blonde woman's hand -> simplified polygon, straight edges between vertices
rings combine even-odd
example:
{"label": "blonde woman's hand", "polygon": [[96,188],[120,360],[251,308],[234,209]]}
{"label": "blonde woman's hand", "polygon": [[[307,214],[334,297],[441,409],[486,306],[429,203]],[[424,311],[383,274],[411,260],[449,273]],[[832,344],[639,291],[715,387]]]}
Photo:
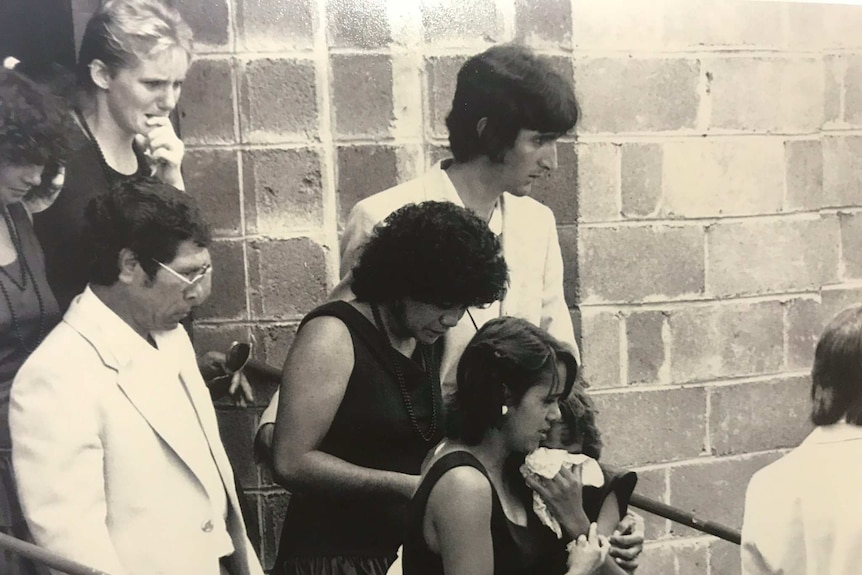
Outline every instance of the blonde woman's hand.
{"label": "blonde woman's hand", "polygon": [[141,147],[153,166],[153,175],[162,181],[184,191],[184,183],[181,171],[181,167],[185,150],[184,144],[176,134],[168,116],[154,116],[147,119],[148,133],[136,136],[136,140]]}
{"label": "blonde woman's hand", "polygon": [[566,575],[591,575],[597,572],[607,556],[609,545],[607,538],[597,533],[597,523],[591,523],[587,535],[581,535],[567,545],[568,557],[567,563],[568,569]]}

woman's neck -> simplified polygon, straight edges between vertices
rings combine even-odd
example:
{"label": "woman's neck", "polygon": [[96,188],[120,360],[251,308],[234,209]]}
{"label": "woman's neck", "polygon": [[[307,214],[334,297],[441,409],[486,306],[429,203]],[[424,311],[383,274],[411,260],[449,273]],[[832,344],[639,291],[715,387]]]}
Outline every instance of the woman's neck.
{"label": "woman's neck", "polygon": [[495,183],[493,166],[487,158],[483,157],[464,163],[453,163],[446,169],[446,173],[455,188],[465,207],[471,210],[485,221],[489,221],[499,198],[505,190],[500,189]]}
{"label": "woman's neck", "polygon": [[[368,313],[371,313],[371,319],[379,329],[383,329],[392,347],[407,357],[411,357],[416,347],[416,339],[409,333],[404,325],[401,315],[395,308],[393,304],[384,303],[376,304],[369,304],[363,303],[360,305],[367,306]],[[372,311],[372,305],[376,305],[382,325],[378,325],[378,322]]]}
{"label": "woman's neck", "polygon": [[112,168],[120,173],[129,174],[134,173],[138,167],[138,161],[133,148],[134,134],[129,134],[119,127],[105,105],[97,104],[84,111],[83,115],[89,129],[101,151],[106,163]]}

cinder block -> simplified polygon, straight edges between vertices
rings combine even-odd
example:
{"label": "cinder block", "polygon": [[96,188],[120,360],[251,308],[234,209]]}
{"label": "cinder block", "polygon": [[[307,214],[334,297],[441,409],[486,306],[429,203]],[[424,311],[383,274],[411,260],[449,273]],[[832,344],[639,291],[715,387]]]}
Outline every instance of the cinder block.
{"label": "cinder block", "polygon": [[707,573],[709,563],[708,546],[702,542],[698,542],[694,544],[681,547],[676,549],[678,572],[680,575],[684,574]]}
{"label": "cinder block", "polygon": [[824,204],[829,207],[856,206],[862,205],[862,180],[857,175],[862,172],[862,136],[824,136],[823,141],[823,172]]}
{"label": "cinder block", "polygon": [[823,202],[823,152],[820,140],[785,141],[786,175],[786,210],[818,210]]}
{"label": "cinder block", "polygon": [[826,38],[825,11],[823,5],[811,3],[803,3],[787,2],[785,8],[787,16],[786,45],[799,50],[822,50],[830,43],[830,39]]}
{"label": "cinder block", "polygon": [[398,183],[397,155],[395,148],[389,146],[367,145],[359,146],[342,146],[337,149],[337,193],[339,210],[339,223],[344,223],[350,211],[357,202],[364,198],[391,187]]}
{"label": "cinder block", "polygon": [[681,383],[725,377],[776,373],[783,367],[783,310],[780,302],[768,302],[712,305],[686,308],[669,312],[669,323],[672,337],[671,370],[672,382]]}
{"label": "cinder block", "polygon": [[684,388],[682,389],[642,391],[622,391],[593,394],[599,414],[598,421],[606,447],[603,451],[603,460],[615,466],[627,466],[678,461],[696,457],[703,452],[705,436],[706,392],[701,388]]}
{"label": "cinder block", "polygon": [[585,302],[591,303],[600,301],[619,302],[635,302],[658,296],[671,298],[691,294],[704,293],[704,230],[698,226],[669,227],[665,226],[627,226],[615,228],[584,228],[580,229],[581,279]]}
{"label": "cinder block", "polygon": [[620,317],[616,314],[608,312],[594,312],[586,307],[582,312],[582,327],[583,333],[581,350],[583,366],[583,378],[594,389],[617,387],[621,386],[620,367],[621,360],[620,353]]}
{"label": "cinder block", "polygon": [[440,145],[430,144],[425,147],[425,168],[427,169],[446,159],[451,159],[452,155],[448,145]]}
{"label": "cinder block", "polygon": [[293,323],[289,324],[257,324],[254,328],[254,335],[257,342],[259,351],[255,356],[274,367],[281,368],[285,361],[289,350],[293,342],[296,333],[298,329],[298,324]]}
{"label": "cinder block", "polygon": [[862,9],[857,5],[843,5],[836,3],[828,5],[818,5],[817,7],[822,9],[823,33],[821,37],[825,48],[857,48],[862,47],[862,40],[859,36],[858,31],[862,25]]}
{"label": "cinder block", "polygon": [[657,10],[653,4],[620,0],[605,0],[601,2],[572,2],[572,19],[573,27],[572,42],[575,47],[583,49],[610,49],[614,50],[652,48],[663,46],[662,32],[663,26],[661,10]]}
{"label": "cinder block", "polygon": [[558,228],[558,235],[564,267],[564,296],[568,304],[572,306],[581,302],[581,286],[579,274],[578,239],[580,228],[577,226],[563,226]]}
{"label": "cinder block", "polygon": [[767,214],[779,212],[783,207],[785,160],[783,142],[766,137],[749,136],[744,138],[699,139],[691,141],[665,143],[663,151],[663,177],[664,199],[661,212],[671,217],[709,217],[723,215]]}
{"label": "cinder block", "polygon": [[328,29],[329,45],[339,47],[378,48],[387,45],[391,40],[390,29],[386,13],[386,5],[384,0],[366,0],[359,2],[352,0],[329,0],[327,5]]}
{"label": "cinder block", "polygon": [[240,209],[240,198],[238,180],[237,153],[233,151],[217,149],[207,150],[187,150],[183,163],[183,171],[186,189],[196,200],[215,234],[226,236],[235,236],[241,234]]}
{"label": "cinder block", "polygon": [[256,429],[254,413],[248,409],[229,409],[218,409],[217,412],[220,435],[237,480],[243,489],[258,488],[259,482],[258,472],[253,453],[252,443]]}
{"label": "cinder block", "polygon": [[[824,123],[833,123],[842,121],[842,105],[841,101],[844,94],[844,85],[847,68],[847,56],[839,54],[840,55],[827,55],[823,56],[824,68]],[[851,79],[847,81],[853,82],[856,79]]]}
{"label": "cinder block", "polygon": [[748,383],[710,388],[710,434],[713,453],[718,455],[741,454],[780,448],[795,447],[810,433],[812,427],[808,420],[810,409],[810,382],[808,377],[795,377],[768,382]]}
{"label": "cinder block", "polygon": [[[745,491],[752,475],[758,470],[778,458],[779,454],[763,454],[741,459],[724,459],[693,463],[672,468],[670,474],[671,504],[697,516],[723,524],[734,529],[739,529],[742,523]],[[673,532],[682,536],[690,536],[701,533],[693,529],[674,523]]]}
{"label": "cinder block", "polygon": [[619,220],[620,216],[619,198],[620,180],[620,146],[606,143],[580,143],[576,145],[577,161],[577,186],[580,211],[579,217],[582,222],[598,222]]}
{"label": "cinder block", "polygon": [[209,246],[213,267],[211,284],[212,288],[211,294],[208,300],[196,310],[195,315],[196,319],[214,319],[233,320],[248,319],[246,300],[245,267],[243,248],[241,242],[221,241],[215,241]]}
{"label": "cinder block", "polygon": [[862,289],[858,288],[850,288],[839,287],[835,288],[824,288],[821,293],[821,312],[820,310],[821,323],[820,330],[826,327],[827,323],[838,313],[848,307],[858,305],[862,302]]}
{"label": "cinder block", "polygon": [[626,382],[631,383],[639,383],[654,384],[661,383],[661,371],[668,359],[662,335],[668,321],[665,313],[658,311],[646,311],[628,314],[625,319],[628,361],[628,372]]}
{"label": "cinder block", "polygon": [[[661,502],[665,502],[665,496],[667,488],[666,470],[662,468],[661,469],[637,470],[638,480],[635,493],[642,495]],[[668,520],[630,505],[629,510],[639,514],[644,518],[645,528],[645,539],[650,541],[662,538],[667,535],[669,528]]]}
{"label": "cinder block", "polygon": [[279,545],[279,539],[290,498],[290,494],[282,490],[263,494],[262,499],[263,512],[262,517],[263,532],[261,564],[267,572],[274,567]]}
{"label": "cinder block", "polygon": [[575,224],[578,220],[578,181],[579,159],[576,153],[574,144],[569,142],[557,142],[557,154],[558,168],[546,177],[534,182],[532,186],[531,196],[551,208],[554,214],[558,224]]}
{"label": "cinder block", "polygon": [[180,0],[173,3],[193,31],[195,51],[198,52],[218,50],[224,50],[227,46],[229,38],[228,28],[230,20],[227,0]]}
{"label": "cinder block", "polygon": [[182,139],[186,144],[207,143],[211,144],[232,143],[236,141],[234,129],[233,92],[231,79],[232,71],[230,62],[221,60],[198,59],[191,65],[183,86],[182,96],[178,106]]}
{"label": "cinder block", "polygon": [[742,1],[722,2],[675,0],[668,0],[656,11],[663,14],[663,42],[666,47],[718,47],[737,46],[775,48],[782,46],[783,40],[782,30],[783,6],[777,3],[746,2]]}
{"label": "cinder block", "polygon": [[725,575],[741,575],[741,566],[740,547],[732,543],[720,540],[710,542],[709,546],[710,564],[711,573]]}
{"label": "cinder block", "polygon": [[286,240],[262,240],[249,243],[249,282],[253,319],[297,319],[326,300],[327,291],[325,257],[324,248],[306,237]]}
{"label": "cinder block", "polygon": [[629,218],[648,217],[657,211],[662,194],[663,156],[662,146],[658,144],[624,144],[621,149],[621,180],[622,212],[623,216]]}
{"label": "cinder block", "polygon": [[845,91],[844,98],[844,120],[848,123],[857,126],[862,125],[862,77],[862,55],[846,55],[846,72],[844,78]]}
{"label": "cinder block", "polygon": [[466,61],[467,57],[461,56],[430,57],[425,62],[428,88],[428,103],[430,115],[427,124],[431,137],[448,139],[448,130],[445,124],[445,120],[451,109],[453,97],[457,80],[457,73]]}
{"label": "cinder block", "polygon": [[243,152],[243,167],[246,223],[247,233],[277,235],[291,229],[317,227],[323,224],[321,160],[317,151],[311,149],[285,150],[264,149]]}
{"label": "cinder block", "polygon": [[289,4],[281,0],[236,0],[237,5],[239,37],[241,45],[249,52],[262,51],[280,51],[300,49],[309,49],[313,46],[314,0],[290,0]]}
{"label": "cinder block", "polygon": [[515,0],[515,11],[516,39],[531,46],[546,46],[567,48],[571,47],[572,17],[571,1],[565,0]]}
{"label": "cinder block", "polygon": [[858,213],[840,214],[841,239],[844,274],[845,278],[862,278],[862,214]]}
{"label": "cinder block", "polygon": [[334,126],[337,136],[374,136],[387,135],[394,119],[392,89],[393,83],[391,58],[386,55],[364,55],[331,55],[332,81],[332,95],[334,114]]}
{"label": "cinder block", "polygon": [[817,289],[824,284],[837,282],[839,237],[837,218],[819,218],[806,220],[752,221],[713,224],[707,231],[708,270],[707,277],[707,293],[722,297],[734,295]]}
{"label": "cinder block", "polygon": [[452,45],[475,44],[477,39],[493,42],[504,41],[502,22],[493,0],[474,0],[467,2],[456,0],[423,0],[420,5],[422,23],[426,42],[437,44]]}
{"label": "cinder block", "polygon": [[676,562],[677,549],[674,547],[660,545],[656,546],[651,546],[644,551],[639,558],[637,571],[638,575],[677,575]]}
{"label": "cinder block", "polygon": [[793,370],[810,369],[813,363],[814,353],[816,343],[824,326],[823,311],[821,304],[812,298],[798,298],[790,300],[786,304],[788,349],[787,368]]}
{"label": "cinder block", "polygon": [[242,67],[240,77],[240,99],[239,103],[242,141],[253,143],[268,143],[290,141],[303,141],[316,138],[319,130],[316,84],[314,63],[309,60],[267,58],[247,61]]}
{"label": "cinder block", "polygon": [[705,60],[704,66],[711,77],[710,86],[711,108],[711,128],[764,132],[809,132],[819,130],[823,123],[824,70],[820,58],[721,58]]}
{"label": "cinder block", "polygon": [[606,133],[658,131],[674,131],[695,128],[699,103],[698,87],[700,71],[699,61],[690,59],[612,58],[580,58],[575,61],[575,85],[579,103],[584,114],[579,127],[579,133]]}

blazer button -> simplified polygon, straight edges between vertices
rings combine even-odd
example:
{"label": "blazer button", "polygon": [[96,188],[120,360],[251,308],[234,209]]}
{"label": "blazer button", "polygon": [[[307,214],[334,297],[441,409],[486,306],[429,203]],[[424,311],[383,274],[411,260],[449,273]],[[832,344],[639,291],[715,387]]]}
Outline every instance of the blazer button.
{"label": "blazer button", "polygon": [[211,532],[213,529],[213,524],[211,520],[206,520],[201,526],[202,531],[206,532],[207,533]]}

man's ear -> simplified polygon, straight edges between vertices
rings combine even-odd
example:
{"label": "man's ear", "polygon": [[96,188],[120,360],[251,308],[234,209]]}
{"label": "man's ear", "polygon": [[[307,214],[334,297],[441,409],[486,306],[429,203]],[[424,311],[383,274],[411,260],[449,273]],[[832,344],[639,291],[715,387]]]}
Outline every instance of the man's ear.
{"label": "man's ear", "polygon": [[140,266],[137,255],[128,248],[122,248],[118,256],[119,278],[120,282],[128,284],[133,282],[136,273]]}
{"label": "man's ear", "polygon": [[476,128],[478,138],[481,140],[486,128],[488,121],[488,117],[481,117],[477,123]]}
{"label": "man's ear", "polygon": [[101,59],[93,59],[89,65],[90,75],[94,84],[101,89],[105,90],[109,90],[110,86],[110,82],[112,75],[106,64]]}

